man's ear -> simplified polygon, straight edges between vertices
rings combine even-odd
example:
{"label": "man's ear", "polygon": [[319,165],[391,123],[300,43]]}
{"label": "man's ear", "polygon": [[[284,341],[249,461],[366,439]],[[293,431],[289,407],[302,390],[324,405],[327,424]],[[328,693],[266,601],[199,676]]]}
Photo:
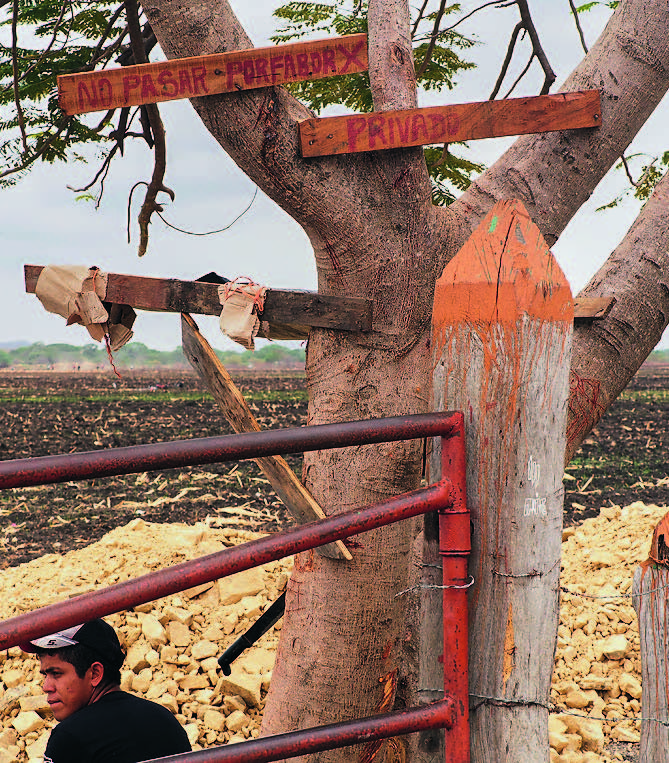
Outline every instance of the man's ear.
{"label": "man's ear", "polygon": [[89,669],[91,683],[93,687],[97,687],[103,679],[104,675],[104,668],[101,662],[93,662]]}

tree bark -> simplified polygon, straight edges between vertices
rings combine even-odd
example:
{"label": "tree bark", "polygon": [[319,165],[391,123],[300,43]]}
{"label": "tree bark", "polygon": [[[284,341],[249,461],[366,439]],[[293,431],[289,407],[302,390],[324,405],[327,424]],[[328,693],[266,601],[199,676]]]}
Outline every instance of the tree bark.
{"label": "tree bark", "polygon": [[[620,5],[596,46],[568,80],[563,89],[601,88],[603,126],[597,130],[531,136],[520,140],[449,209],[433,209],[424,161],[418,148],[306,160],[299,155],[297,123],[311,114],[284,90],[277,87],[193,100],[193,105],[216,140],[257,184],[305,229],[313,245],[320,292],[373,298],[375,330],[363,336],[321,330],[312,332],[306,357],[310,423],[319,423],[426,411],[430,400],[430,322],[434,281],[498,198],[520,198],[549,243],[553,242],[628,144],[669,86],[669,8],[664,0],[628,0]],[[299,557],[291,585],[278,663],[266,712],[266,730],[278,731],[362,715],[413,701],[414,678],[408,670],[416,633],[406,628],[404,597],[395,598],[406,586],[413,528],[397,526],[360,537],[353,562],[346,564],[309,555]],[[306,485],[328,514],[379,500],[414,487],[420,477],[420,447],[415,443],[398,443],[311,455],[306,462]],[[148,0],[144,8],[165,53],[171,58],[249,47],[250,42],[226,0],[209,0],[188,4],[178,0]],[[407,48],[406,0],[371,0],[369,11],[370,72],[376,110],[414,103],[415,93]],[[611,362],[591,338],[597,329],[584,329],[577,337],[575,351],[602,353],[602,364]],[[649,251],[640,268],[656,278],[658,250]],[[649,310],[658,311],[664,294],[661,287],[649,297]],[[599,284],[602,293],[610,293],[615,281],[608,272]],[[635,279],[629,298],[638,300],[645,283]],[[318,759],[340,759],[354,753],[338,753]],[[626,328],[612,323],[610,329],[619,333]],[[489,626],[505,629],[506,621]]]}

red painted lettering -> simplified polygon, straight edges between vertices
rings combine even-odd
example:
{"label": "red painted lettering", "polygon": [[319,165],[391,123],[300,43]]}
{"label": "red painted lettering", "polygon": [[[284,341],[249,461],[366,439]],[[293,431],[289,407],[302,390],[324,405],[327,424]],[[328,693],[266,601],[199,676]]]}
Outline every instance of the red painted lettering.
{"label": "red painted lettering", "polygon": [[270,67],[271,71],[272,81],[273,83],[279,76],[279,70],[283,68],[283,56],[274,56],[270,58]]}
{"label": "red painted lettering", "polygon": [[228,90],[233,90],[234,78],[236,74],[241,74],[242,70],[242,66],[240,61],[229,61],[226,66],[227,84]]}
{"label": "red painted lettering", "polygon": [[395,137],[394,124],[394,120],[390,119],[389,121],[388,119],[389,138],[389,142],[391,146],[395,146]]}
{"label": "red painted lettering", "polygon": [[364,62],[357,57],[358,55],[364,47],[365,41],[359,43],[350,51],[345,47],[341,45],[337,45],[337,49],[346,59],[343,66],[339,71],[339,74],[346,72],[348,68],[353,65],[357,68],[354,70],[362,70],[366,68]]}
{"label": "red painted lettering", "polygon": [[263,58],[255,59],[256,78],[258,79],[262,77],[265,83],[270,83],[270,79],[268,75],[268,60]]}
{"label": "red painted lettering", "polygon": [[429,141],[429,135],[428,137],[427,127],[424,116],[421,114],[413,115],[411,127],[411,141],[419,141],[419,133],[422,132],[424,136],[425,141]]}
{"label": "red painted lettering", "polygon": [[164,94],[170,96],[175,96],[178,92],[178,87],[173,74],[171,71],[166,69],[166,70],[161,71],[157,78],[157,80]]}
{"label": "red painted lettering", "polygon": [[399,135],[399,139],[401,144],[408,142],[409,137],[410,121],[410,117],[406,116],[402,121],[398,117],[396,120]]}
{"label": "red painted lettering", "polygon": [[253,59],[248,59],[243,62],[243,68],[244,80],[247,85],[253,84],[255,72]]}
{"label": "red painted lettering", "polygon": [[439,114],[428,114],[431,123],[430,130],[431,138],[437,140],[446,136],[446,127],[443,115]]}
{"label": "red painted lettering", "polygon": [[110,81],[106,78],[102,78],[99,82],[99,92],[101,104],[104,108],[108,108],[111,104],[112,100],[112,87]]}
{"label": "red painted lettering", "polygon": [[347,126],[349,150],[352,152],[356,151],[357,138],[361,133],[365,131],[366,125],[367,123],[365,117],[352,117],[347,120]]}
{"label": "red painted lettering", "polygon": [[95,108],[98,104],[97,94],[94,87],[92,87],[90,92],[85,82],[79,82],[77,86],[77,91],[79,106],[81,108],[85,108],[89,105]]}
{"label": "red painted lettering", "polygon": [[179,69],[179,94],[181,95],[185,94],[190,96],[193,92],[192,84],[190,78],[190,72],[186,69]]}
{"label": "red painted lettering", "polygon": [[123,93],[124,101],[128,102],[131,91],[139,87],[140,83],[140,79],[139,76],[133,75],[129,75],[123,77]]}
{"label": "red painted lettering", "polygon": [[323,51],[322,59],[323,63],[322,69],[324,72],[328,70],[333,73],[336,73],[335,53],[334,49],[327,49]]}
{"label": "red painted lettering", "polygon": [[447,127],[449,136],[452,136],[456,134],[460,128],[460,120],[457,114],[448,114],[447,121],[448,129]]}
{"label": "red painted lettering", "polygon": [[194,91],[195,94],[207,94],[209,91],[206,82],[206,67],[203,65],[199,66],[193,66],[191,71],[193,79]]}
{"label": "red painted lettering", "polygon": [[310,60],[311,68],[313,73],[318,74],[320,73],[323,67],[323,64],[320,52],[316,51],[311,52]]}
{"label": "red painted lettering", "polygon": [[157,96],[157,92],[153,83],[152,77],[149,73],[142,76],[142,82],[141,95],[143,99],[149,99],[153,97]]}
{"label": "red painted lettering", "polygon": [[308,62],[308,54],[304,53],[296,54],[297,66],[297,71],[300,76],[307,76],[311,73],[309,69]]}
{"label": "red painted lettering", "polygon": [[370,149],[374,149],[376,146],[376,138],[379,139],[383,146],[387,145],[386,137],[384,135],[385,119],[382,115],[375,115],[369,119],[368,125],[369,135],[369,143]]}
{"label": "red painted lettering", "polygon": [[296,77],[296,73],[295,64],[293,58],[291,54],[285,54],[284,67],[285,77],[287,81],[291,79]]}

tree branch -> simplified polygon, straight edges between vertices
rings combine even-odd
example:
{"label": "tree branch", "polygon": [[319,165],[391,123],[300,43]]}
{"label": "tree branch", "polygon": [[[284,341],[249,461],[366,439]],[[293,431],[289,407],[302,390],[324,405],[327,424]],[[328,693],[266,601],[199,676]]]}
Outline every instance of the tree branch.
{"label": "tree branch", "polygon": [[28,154],[28,145],[23,112],[21,103],[19,87],[18,46],[18,33],[17,29],[18,23],[19,4],[18,0],[13,0],[12,19],[11,31],[12,37],[11,45],[12,51],[12,65],[14,96],[14,100],[17,113],[17,119],[22,141],[24,152]]}
{"label": "tree branch", "polygon": [[580,22],[580,20],[577,9],[575,5],[574,0],[568,0],[580,40],[582,48],[587,55],[588,51],[588,47],[586,43],[585,38]]}
{"label": "tree branch", "polygon": [[[140,233],[140,240],[138,250],[138,256],[143,256],[147,251],[149,236],[149,225],[154,212],[162,212],[164,207],[156,202],[158,193],[165,192],[174,200],[174,192],[169,188],[165,186],[163,182],[166,168],[166,147],[164,127],[157,104],[148,104],[144,107],[149,123],[154,142],[154,169],[138,218]],[[126,13],[132,50],[135,63],[146,63],[147,59],[142,31],[140,25],[136,0],[125,0]]]}
{"label": "tree branch", "polygon": [[524,28],[522,22],[518,22],[512,32],[507,49],[497,80],[489,97],[489,101],[495,99],[498,94],[508,70],[519,34]]}
{"label": "tree branch", "polygon": [[569,410],[567,462],[571,459],[582,441],[596,424],[610,403],[619,395],[659,341],[669,322],[669,193],[669,175],[665,174],[625,237],[609,258],[579,295],[585,298],[614,294],[616,302],[608,317],[589,326],[576,326],[572,362],[572,391]]}
{"label": "tree branch", "polygon": [[542,88],[540,94],[547,94],[556,78],[540,41],[538,33],[534,24],[527,0],[517,0],[518,5],[523,25],[529,36],[532,44],[532,49],[544,72],[544,83]]}
{"label": "tree branch", "polygon": [[440,5],[436,15],[431,36],[425,56],[417,72],[416,77],[418,78],[423,74],[430,62],[435,45],[439,35],[441,21],[445,12],[446,0],[440,0]]}
{"label": "tree branch", "polygon": [[[631,142],[669,89],[669,6],[661,0],[628,0],[616,9],[596,44],[560,89],[564,92],[595,88],[601,92],[602,124],[599,128],[529,135],[519,138],[450,208],[451,212],[461,216],[468,230],[473,230],[494,203],[500,199],[517,198],[523,202],[550,246],[557,240],[567,224]],[[556,193],[555,189],[569,188],[569,193]]]}

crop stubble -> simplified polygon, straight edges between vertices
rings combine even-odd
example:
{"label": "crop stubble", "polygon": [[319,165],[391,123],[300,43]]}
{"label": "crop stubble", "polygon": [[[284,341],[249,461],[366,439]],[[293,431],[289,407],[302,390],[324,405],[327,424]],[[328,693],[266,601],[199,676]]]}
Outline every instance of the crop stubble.
{"label": "crop stubble", "polygon": [[[51,552],[63,553],[97,540],[110,530],[138,516],[152,522],[191,522],[207,520],[214,526],[231,526],[258,531],[276,531],[292,521],[256,465],[248,461],[235,464],[220,464],[0,492],[2,567],[13,566]],[[118,380],[110,373],[3,372],[0,376],[0,429],[3,433],[2,459],[12,459],[231,433],[219,409],[193,373],[177,371],[135,371]],[[641,502],[669,505],[669,474],[665,460],[669,445],[669,366],[645,365],[585,442],[566,472],[565,522],[566,526],[598,514],[600,506]],[[235,377],[263,429],[306,424],[306,394],[303,374],[293,372],[266,374],[246,372]],[[289,464],[300,474],[300,456],[288,456]]]}

